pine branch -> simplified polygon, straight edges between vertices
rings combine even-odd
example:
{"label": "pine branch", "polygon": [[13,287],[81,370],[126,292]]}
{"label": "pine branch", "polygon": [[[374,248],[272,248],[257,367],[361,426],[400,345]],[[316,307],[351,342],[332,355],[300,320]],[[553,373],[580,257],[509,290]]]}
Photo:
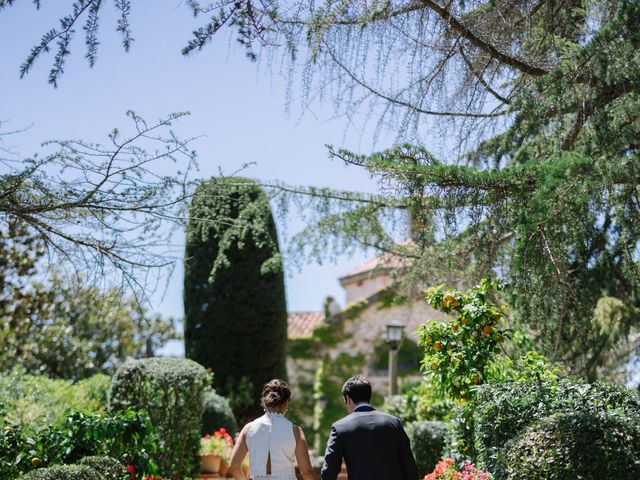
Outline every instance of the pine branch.
{"label": "pine branch", "polygon": [[459,20],[455,18],[451,12],[434,1],[430,0],[420,0],[421,3],[435,12],[448,24],[476,47],[485,52],[502,63],[513,67],[522,72],[536,77],[546,75],[549,71],[538,66],[529,63],[519,58],[511,56],[507,53],[501,51],[495,46],[479,37]]}

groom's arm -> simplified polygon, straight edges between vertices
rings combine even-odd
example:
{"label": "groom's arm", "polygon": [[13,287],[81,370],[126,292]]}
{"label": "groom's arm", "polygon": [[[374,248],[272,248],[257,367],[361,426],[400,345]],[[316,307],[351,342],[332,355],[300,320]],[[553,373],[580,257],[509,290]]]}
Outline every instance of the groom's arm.
{"label": "groom's arm", "polygon": [[337,433],[336,429],[332,426],[325,453],[324,463],[321,472],[321,480],[335,480],[339,474],[341,470],[343,458],[343,449],[341,440]]}
{"label": "groom's arm", "polygon": [[400,431],[400,463],[406,480],[417,480],[419,476],[415,459],[411,450],[410,441],[402,425],[402,422],[398,419]]}

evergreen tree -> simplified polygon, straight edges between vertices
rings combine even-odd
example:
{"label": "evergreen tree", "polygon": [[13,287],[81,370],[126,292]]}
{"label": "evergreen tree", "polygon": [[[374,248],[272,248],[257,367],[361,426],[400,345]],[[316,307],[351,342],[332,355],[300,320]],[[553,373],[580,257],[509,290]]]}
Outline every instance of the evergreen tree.
{"label": "evergreen tree", "polygon": [[[279,250],[276,229],[267,197],[254,181],[241,178],[224,178],[220,177],[201,183],[196,189],[190,206],[185,259],[184,305],[185,309],[184,335],[187,357],[213,370],[215,389],[229,397],[236,414],[241,419],[257,415],[262,385],[272,378],[286,377],[285,355],[287,330],[287,317],[282,260]],[[248,379],[252,386],[252,403],[244,406],[239,398],[242,379]]]}
{"label": "evergreen tree", "polygon": [[[316,255],[359,244],[397,252],[412,260],[418,283],[438,282],[439,270],[469,271],[472,280],[497,271],[510,282],[514,316],[536,334],[546,355],[567,363],[572,373],[595,379],[617,343],[639,328],[640,290],[639,164],[640,99],[640,7],[637,1],[579,0],[364,0],[315,2],[311,0],[219,1],[210,3],[186,2],[196,15],[209,16],[184,49],[185,54],[204,48],[224,25],[234,28],[249,57],[283,46],[292,62],[290,73],[301,72],[309,98],[334,98],[337,111],[353,119],[364,108],[367,120],[379,118],[379,128],[392,128],[403,145],[367,157],[332,149],[330,155],[368,169],[396,192],[371,197],[317,189],[301,189],[312,198],[318,198],[318,216],[295,244]],[[432,248],[427,245],[397,247],[382,219],[397,208],[424,213],[425,223],[437,239],[448,241]],[[69,22],[89,18],[88,12],[75,8],[68,16]],[[69,53],[62,42],[51,71],[57,76],[56,61]],[[25,66],[47,49],[35,47]],[[308,54],[301,71],[296,68],[302,52]],[[54,37],[44,37],[41,46],[48,46]]]}

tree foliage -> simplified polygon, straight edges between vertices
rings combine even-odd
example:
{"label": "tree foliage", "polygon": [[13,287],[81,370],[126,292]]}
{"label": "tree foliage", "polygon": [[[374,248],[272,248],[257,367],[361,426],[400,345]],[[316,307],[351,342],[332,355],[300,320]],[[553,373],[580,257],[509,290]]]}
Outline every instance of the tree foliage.
{"label": "tree foliage", "polygon": [[201,183],[196,190],[191,205],[185,257],[185,286],[184,291],[186,356],[213,370],[215,389],[231,398],[237,393],[232,385],[245,376],[251,383],[252,404],[241,409],[231,401],[237,416],[242,419],[253,417],[259,412],[258,402],[263,384],[273,378],[282,378],[286,376],[285,356],[287,332],[287,316],[282,259],[279,250],[277,233],[268,199],[254,181],[232,177],[218,177]]}
{"label": "tree foliage", "polygon": [[77,276],[65,276],[44,267],[45,242],[30,230],[24,222],[11,221],[6,229],[0,229],[0,371],[8,371],[18,364],[30,373],[77,380],[99,372],[110,373],[128,357],[138,357],[150,354],[154,347],[160,346],[175,335],[172,322],[157,315],[150,315],[135,299],[118,288],[102,289]]}
{"label": "tree foliage", "polygon": [[124,134],[115,128],[109,135],[105,145],[78,140],[59,140],[44,143],[42,154],[20,160],[10,154],[0,158],[0,223],[4,225],[16,224],[25,227],[47,256],[50,264],[62,263],[68,268],[92,275],[97,284],[106,276],[114,273],[143,303],[145,288],[157,286],[162,268],[172,266],[176,258],[171,258],[170,241],[174,228],[181,224],[182,213],[190,194],[188,176],[196,165],[194,152],[188,148],[189,140],[181,140],[171,130],[172,124],[186,114],[173,114],[155,123],[148,123],[132,111],[127,113],[132,122],[132,133]]}
{"label": "tree foliage", "polygon": [[[202,48],[225,26],[232,27],[251,58],[280,49],[290,61],[290,74],[300,74],[310,101],[319,93],[334,100],[337,111],[356,121],[364,115],[382,129],[392,129],[405,144],[368,156],[330,148],[330,155],[371,170],[389,193],[383,202],[357,195],[338,195],[305,188],[302,192],[333,203],[309,230],[316,245],[327,245],[327,235],[339,238],[338,245],[353,241],[385,250],[396,238],[380,220],[381,211],[399,206],[416,214],[428,237],[448,241],[435,248],[427,242],[399,250],[413,260],[416,284],[434,284],[431,279],[446,270],[463,271],[474,281],[496,270],[509,282],[514,315],[537,336],[544,353],[567,364],[572,372],[594,380],[614,360],[609,354],[637,328],[638,288],[638,179],[639,83],[640,6],[633,0],[464,0],[453,2],[430,0],[331,1],[319,3],[308,0],[220,0],[210,3],[186,2],[196,16],[209,15],[184,50],[186,54]],[[607,310],[612,314],[604,322],[599,304],[604,298],[622,302],[624,308]],[[345,199],[354,200],[355,212],[345,206]]]}

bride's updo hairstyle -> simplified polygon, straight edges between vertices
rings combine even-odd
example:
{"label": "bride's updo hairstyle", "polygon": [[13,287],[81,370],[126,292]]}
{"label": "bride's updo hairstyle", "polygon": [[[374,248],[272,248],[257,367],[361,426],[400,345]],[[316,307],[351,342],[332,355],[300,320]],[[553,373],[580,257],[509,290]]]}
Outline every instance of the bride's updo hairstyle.
{"label": "bride's updo hairstyle", "polygon": [[262,392],[262,404],[265,409],[274,410],[279,410],[288,402],[291,396],[291,392],[288,385],[284,380],[278,379],[273,379],[264,385]]}

